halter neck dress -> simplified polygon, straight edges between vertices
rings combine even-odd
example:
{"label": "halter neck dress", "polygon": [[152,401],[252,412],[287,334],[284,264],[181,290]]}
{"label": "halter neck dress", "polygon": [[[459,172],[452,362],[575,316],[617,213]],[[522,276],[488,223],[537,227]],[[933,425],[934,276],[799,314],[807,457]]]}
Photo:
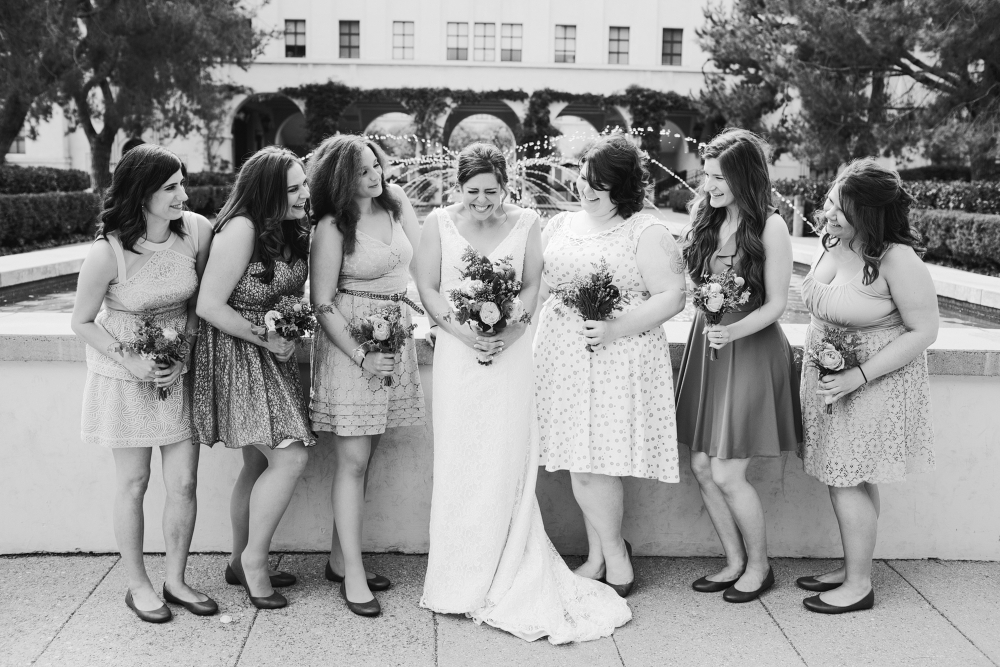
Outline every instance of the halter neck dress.
{"label": "halter neck dress", "polygon": [[[702,452],[721,459],[743,459],[756,456],[775,457],[786,451],[795,451],[802,439],[798,381],[793,351],[779,324],[775,322],[753,334],[731,342],[718,351],[718,359],[710,360],[706,336],[703,331],[707,325],[704,314],[697,310],[681,362],[676,389],[678,441],[689,446],[692,452]],[[733,268],[740,275],[741,252],[734,232],[709,260],[713,275]],[[758,307],[748,304],[722,317],[721,325],[729,325],[741,320]]]}
{"label": "halter neck dress", "polygon": [[[903,481],[908,473],[923,472],[934,468],[933,435],[926,351],[900,368],[870,381],[833,404],[831,414],[827,414],[823,397],[817,394],[819,371],[806,361],[802,366],[801,397],[805,437],[800,451],[806,472],[829,486],[842,487],[854,486],[862,482],[877,483]],[[815,271],[827,255],[825,249],[816,259],[802,283],[802,297],[812,316],[806,337],[806,350],[820,343],[828,329],[843,329],[860,335],[861,345],[858,361],[863,364],[907,330],[883,276],[868,285],[863,284],[863,268],[848,282],[835,285],[816,281]]]}

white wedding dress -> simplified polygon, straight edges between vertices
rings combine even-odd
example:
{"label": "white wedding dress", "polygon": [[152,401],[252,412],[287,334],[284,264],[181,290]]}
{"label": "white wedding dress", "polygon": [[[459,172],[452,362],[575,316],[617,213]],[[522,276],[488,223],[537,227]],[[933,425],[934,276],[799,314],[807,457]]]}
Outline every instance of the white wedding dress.
{"label": "white wedding dress", "polygon": [[[477,623],[487,623],[531,642],[546,635],[553,644],[592,640],[607,636],[631,619],[630,607],[609,586],[572,574],[547,537],[535,495],[538,464],[539,435],[534,406],[531,336],[524,334],[488,366],[478,365],[476,352],[442,330],[437,337],[433,368],[433,406],[434,456],[429,558],[421,606],[439,613],[465,613]],[[459,285],[462,255],[469,246],[445,210],[437,210],[442,246],[441,293],[446,296]],[[531,211],[522,211],[506,239],[488,256],[492,261],[509,256],[520,280],[527,236],[538,215]]]}

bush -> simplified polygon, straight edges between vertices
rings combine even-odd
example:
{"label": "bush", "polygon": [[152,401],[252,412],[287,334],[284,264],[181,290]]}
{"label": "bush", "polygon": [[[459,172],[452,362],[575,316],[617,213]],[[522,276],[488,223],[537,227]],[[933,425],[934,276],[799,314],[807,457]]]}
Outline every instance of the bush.
{"label": "bush", "polygon": [[53,192],[55,193],[0,195],[0,246],[15,247],[44,241],[65,239],[77,234],[93,234],[96,228],[97,216],[100,209],[100,198],[93,193],[81,192]]}
{"label": "bush", "polygon": [[84,171],[69,169],[60,169],[48,167],[24,167],[10,164],[0,165],[0,194],[8,195],[19,194],[32,194],[52,192],[77,192],[86,190],[91,187],[89,175]]}
{"label": "bush", "polygon": [[214,186],[230,186],[235,182],[236,174],[227,172],[189,172],[187,178],[187,187]]}
{"label": "bush", "polygon": [[224,204],[229,194],[231,185],[205,185],[201,186],[186,187],[186,192],[189,198],[187,202],[187,208],[206,217],[215,216]]}
{"label": "bush", "polygon": [[955,261],[970,267],[981,267],[997,272],[1000,268],[1000,215],[972,213],[950,210],[926,210],[922,209],[911,212],[910,221],[915,232],[926,240],[927,248],[927,258]]}
{"label": "bush", "polygon": [[920,167],[899,170],[900,178],[905,181],[963,181],[967,182],[971,181],[971,168],[967,166],[953,166],[932,165]]}
{"label": "bush", "polygon": [[928,209],[957,210],[973,213],[1000,214],[1000,182],[980,181],[969,182],[955,181],[949,182],[927,181],[906,182],[906,189],[917,199],[917,208]]}
{"label": "bush", "polygon": [[666,200],[667,204],[672,211],[680,213],[688,213],[688,205],[697,195],[684,185],[678,185],[666,191]]}

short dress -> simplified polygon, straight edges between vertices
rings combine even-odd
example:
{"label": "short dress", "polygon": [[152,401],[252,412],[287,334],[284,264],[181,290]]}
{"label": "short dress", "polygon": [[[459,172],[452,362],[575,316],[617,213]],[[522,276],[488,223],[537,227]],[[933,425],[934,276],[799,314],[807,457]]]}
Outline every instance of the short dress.
{"label": "short dress", "polygon": [[[134,339],[134,331],[148,317],[158,326],[184,332],[187,322],[189,300],[197,290],[198,223],[195,214],[185,213],[183,219],[184,237],[172,233],[164,243],[137,242],[132,252],[125,253],[115,232],[106,237],[115,254],[118,266],[117,280],[108,287],[103,308],[94,321],[119,342],[125,343]],[[165,401],[159,399],[155,383],[139,380],[121,364],[88,345],[86,351],[88,371],[84,393],[82,423],[82,440],[112,448],[165,446],[191,439],[189,391],[183,378],[173,385]]]}
{"label": "short dress", "polygon": [[[870,381],[832,404],[831,414],[826,413],[824,397],[817,394],[819,373],[811,363],[803,362],[801,392],[805,437],[800,453],[805,471],[828,486],[849,487],[865,482],[880,483],[903,481],[907,474],[929,471],[935,466],[929,380],[926,356],[925,351],[900,368]],[[813,274],[825,255],[825,251],[817,258],[802,284],[802,299],[813,317],[806,334],[806,349],[821,341],[827,329],[840,328],[860,335],[859,363],[863,364],[906,331],[884,277],[879,277],[870,285],[863,284],[863,269],[847,284],[829,285],[818,282]]]}
{"label": "short dress", "polygon": [[[680,367],[676,391],[678,440],[694,451],[722,459],[744,459],[757,456],[775,457],[786,451],[796,451],[802,439],[801,413],[798,382],[793,351],[779,324],[775,322],[753,334],[731,342],[717,351],[717,360],[711,360],[704,330],[707,325],[705,315],[698,310],[691,327]],[[711,273],[721,273],[734,266],[738,276],[740,254],[734,232],[710,260]],[[729,325],[745,317],[757,307],[748,305],[741,310],[723,315],[721,325]]]}
{"label": "short dress", "polygon": [[[320,328],[314,336],[310,416],[314,430],[334,433],[340,436],[362,436],[382,434],[386,429],[424,424],[426,417],[414,339],[409,337],[400,352],[401,359],[393,369],[391,386],[385,386],[382,377],[370,374],[337,347]],[[391,241],[388,245],[360,230],[356,231],[355,252],[344,256],[333,304],[349,323],[366,316],[375,308],[396,305],[400,308],[404,325],[411,325],[412,317],[409,306],[403,302],[371,298],[342,292],[346,290],[384,295],[405,295],[409,279],[408,268],[413,255],[413,249],[399,222],[393,219]]]}
{"label": "short dress", "polygon": [[[664,482],[679,482],[679,474],[671,363],[666,333],[661,326],[602,345],[589,352],[582,331],[583,319],[577,312],[566,307],[553,294],[543,304],[534,341],[535,393],[540,432],[540,464],[550,471],[560,470],[655,479]],[[650,297],[640,274],[635,258],[640,235],[651,226],[664,224],[650,214],[637,213],[612,228],[595,234],[579,235],[570,229],[571,213],[561,213],[551,219],[543,232],[548,241],[544,254],[543,280],[552,288],[593,273],[602,259],[607,261],[617,287],[633,297],[616,316],[635,308]]]}
{"label": "short dress", "polygon": [[[282,363],[266,348],[222,332],[203,319],[194,360],[193,406],[194,442],[211,446],[220,442],[230,449],[262,444],[274,450],[300,440],[308,447],[317,441],[309,426],[296,357]],[[264,326],[264,316],[282,296],[301,297],[308,272],[306,260],[296,259],[292,264],[276,260],[273,280],[267,284],[253,274],[263,271],[263,264],[258,261],[250,262],[230,296],[228,304],[254,326]]]}

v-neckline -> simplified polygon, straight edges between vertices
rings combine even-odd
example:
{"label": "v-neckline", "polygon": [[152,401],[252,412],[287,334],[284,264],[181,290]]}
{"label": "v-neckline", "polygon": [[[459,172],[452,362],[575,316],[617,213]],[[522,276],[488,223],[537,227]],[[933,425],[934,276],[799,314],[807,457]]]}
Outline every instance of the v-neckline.
{"label": "v-neckline", "polygon": [[512,235],[516,228],[518,222],[520,222],[520,216],[524,214],[524,209],[522,209],[517,219],[512,225],[510,230],[498,244],[493,249],[490,253],[484,253],[474,245],[458,230],[457,225],[454,221],[451,215],[446,209],[442,209],[445,213],[456,234],[464,241],[467,246],[479,254],[489,259]]}
{"label": "v-neckline", "polygon": [[361,233],[377,242],[382,245],[386,247],[391,247],[394,240],[395,234],[395,225],[390,215],[390,239],[388,243],[387,243],[376,237],[360,229],[356,230],[357,233]]}
{"label": "v-neckline", "polygon": [[864,262],[858,271],[847,281],[839,284],[834,284],[833,280],[835,280],[837,275],[836,270],[830,283],[824,283],[818,279],[815,272],[829,252],[824,251],[814,265],[811,270],[813,281],[818,284],[827,287],[840,287],[853,284],[859,275],[864,271],[865,267]]}

